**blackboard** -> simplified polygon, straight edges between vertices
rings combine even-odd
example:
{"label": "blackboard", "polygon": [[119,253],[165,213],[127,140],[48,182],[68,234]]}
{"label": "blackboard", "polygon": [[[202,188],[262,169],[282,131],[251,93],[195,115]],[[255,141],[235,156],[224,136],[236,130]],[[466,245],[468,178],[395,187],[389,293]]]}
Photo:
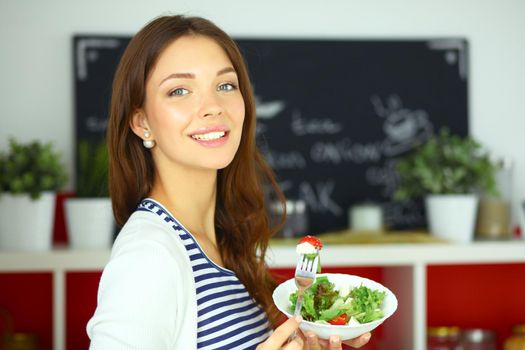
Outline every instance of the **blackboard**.
{"label": "blackboard", "polygon": [[[361,40],[249,39],[236,39],[248,64],[257,102],[257,141],[277,175],[287,198],[305,200],[309,214],[310,232],[314,234],[348,227],[347,211],[354,203],[373,202],[383,206],[386,224],[392,228],[412,228],[426,225],[421,202],[395,203],[390,198],[396,183],[393,166],[396,159],[427,139],[441,127],[446,126],[455,134],[468,135],[468,44],[464,38],[401,40]],[[96,141],[102,138],[106,127],[108,103],[114,69],[129,39],[125,37],[79,35],[74,37],[76,136],[78,141],[85,139]]]}

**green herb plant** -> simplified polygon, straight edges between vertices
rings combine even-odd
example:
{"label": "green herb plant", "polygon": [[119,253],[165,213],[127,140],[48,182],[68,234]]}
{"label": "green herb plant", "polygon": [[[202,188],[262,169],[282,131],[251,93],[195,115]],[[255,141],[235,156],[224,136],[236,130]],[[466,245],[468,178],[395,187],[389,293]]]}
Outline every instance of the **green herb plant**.
{"label": "green herb plant", "polygon": [[84,198],[99,197],[108,197],[108,186],[107,182],[108,170],[108,154],[107,147],[105,142],[101,142],[97,144],[86,141],[80,141],[77,147],[77,170],[76,197]]}
{"label": "green herb plant", "polygon": [[410,153],[396,163],[396,171],[399,181],[397,189],[393,196],[395,200],[406,200],[421,197],[427,194],[461,194],[483,192],[496,194],[495,176],[496,166],[490,159],[488,153],[483,150],[480,144],[471,137],[461,137],[450,133],[447,128],[442,128],[438,134],[433,136],[425,143],[416,148]]}
{"label": "green herb plant", "polygon": [[9,138],[9,150],[6,152],[0,152],[0,192],[8,192],[14,194],[28,193],[33,200],[38,199],[43,191],[55,191],[64,186],[67,181],[67,174],[61,160],[61,154],[55,151],[51,142],[45,144],[38,141],[34,141],[26,144],[20,143],[15,138]]}

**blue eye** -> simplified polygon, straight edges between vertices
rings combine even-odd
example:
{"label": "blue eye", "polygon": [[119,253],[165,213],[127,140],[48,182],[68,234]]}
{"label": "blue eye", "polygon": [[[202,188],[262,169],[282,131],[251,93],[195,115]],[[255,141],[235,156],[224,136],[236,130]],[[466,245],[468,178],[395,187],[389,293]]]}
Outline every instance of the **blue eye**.
{"label": "blue eye", "polygon": [[236,85],[232,83],[225,83],[220,85],[219,85],[217,89],[219,91],[232,91],[237,89],[237,85]]}
{"label": "blue eye", "polygon": [[177,88],[173,90],[169,93],[169,96],[181,96],[185,95],[189,93],[189,90],[188,90],[184,88]]}

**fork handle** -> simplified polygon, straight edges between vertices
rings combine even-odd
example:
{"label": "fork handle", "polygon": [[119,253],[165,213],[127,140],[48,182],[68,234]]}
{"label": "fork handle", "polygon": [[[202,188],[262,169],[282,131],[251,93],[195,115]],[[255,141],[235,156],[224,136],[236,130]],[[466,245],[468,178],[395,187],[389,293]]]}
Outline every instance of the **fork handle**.
{"label": "fork handle", "polygon": [[[302,303],[303,301],[305,288],[298,287],[298,296],[295,307],[294,313],[294,317],[300,315],[301,313]],[[297,331],[294,331],[290,336],[288,340],[289,342],[296,338],[297,334]]]}
{"label": "fork handle", "polygon": [[296,303],[294,312],[294,316],[300,315],[304,296],[304,289],[299,288],[298,293],[298,297]]}

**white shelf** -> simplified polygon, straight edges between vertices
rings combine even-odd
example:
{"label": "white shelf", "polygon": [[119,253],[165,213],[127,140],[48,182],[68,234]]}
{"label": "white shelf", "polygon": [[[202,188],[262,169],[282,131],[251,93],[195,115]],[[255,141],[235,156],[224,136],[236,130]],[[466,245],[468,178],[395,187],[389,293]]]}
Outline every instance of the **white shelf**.
{"label": "white shelf", "polygon": [[[398,298],[400,307],[395,315],[396,322],[388,322],[384,330],[385,341],[404,349],[425,349],[426,331],[426,268],[430,265],[458,264],[513,263],[525,263],[525,241],[480,242],[460,245],[446,244],[429,244],[341,245],[325,245],[323,252],[322,263],[324,267],[365,266],[374,266],[383,267],[383,283],[393,291]],[[54,349],[61,350],[65,349],[65,274],[69,272],[94,271],[101,271],[110,258],[110,250],[70,250],[66,248],[57,248],[49,252],[0,252],[0,273],[41,272],[53,273],[53,313]],[[272,245],[269,250],[267,259],[269,266],[275,268],[294,268],[297,257],[294,246]]]}
{"label": "white shelf", "polygon": [[[477,242],[463,245],[455,244],[395,244],[373,245],[360,244],[352,245],[325,245],[323,252],[323,266],[411,266],[416,264],[433,265],[470,263],[474,264],[485,263],[500,263],[525,262],[525,240],[489,242]],[[48,252],[0,252],[0,272],[30,272],[63,270],[68,272],[81,271],[94,271],[103,269],[110,256],[110,250],[72,250],[65,248],[58,248]],[[297,257],[294,247],[290,246],[272,245],[268,252],[268,263],[270,267],[280,268],[291,267],[295,265]]]}
{"label": "white shelf", "polygon": [[70,250],[66,248],[61,248],[46,252],[0,252],[0,272],[51,272],[59,270],[70,272],[81,271],[95,271],[102,270],[109,260],[110,254],[110,250]]}
{"label": "white shelf", "polygon": [[[432,264],[491,263],[525,262],[525,240],[514,240],[512,241],[494,241],[478,242],[467,244],[445,244],[441,243],[425,244],[399,244],[367,245],[363,244],[353,245],[330,245],[326,244],[323,250],[322,262],[324,266],[397,266],[421,264],[428,265]],[[297,257],[294,251],[295,247],[285,246],[272,246],[268,254],[268,262],[271,267],[285,267],[295,265]]]}

